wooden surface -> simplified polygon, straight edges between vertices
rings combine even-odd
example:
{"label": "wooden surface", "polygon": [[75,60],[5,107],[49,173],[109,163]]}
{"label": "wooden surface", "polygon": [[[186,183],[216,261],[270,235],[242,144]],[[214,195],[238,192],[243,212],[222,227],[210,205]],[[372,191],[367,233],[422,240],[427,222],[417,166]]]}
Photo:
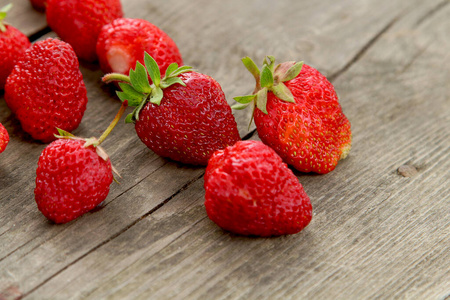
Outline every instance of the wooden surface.
{"label": "wooden surface", "polygon": [[[141,143],[132,126],[121,123],[103,144],[123,178],[120,185],[114,184],[102,208],[65,225],[50,224],[37,209],[33,195],[35,172],[39,155],[46,145],[31,140],[11,113],[0,94],[0,119],[11,135],[11,142],[0,158],[0,299],[225,299],[447,299],[450,294],[450,36],[450,0],[283,1],[253,0],[240,1],[122,0],[126,17],[147,19],[167,32],[178,44],[185,63],[213,77],[222,85],[230,104],[234,96],[246,94],[253,89],[253,79],[241,64],[240,58],[247,55],[261,62],[266,54],[276,55],[278,61],[303,60],[329,77],[338,92],[344,112],[352,123],[353,147],[348,158],[328,175],[296,174],[313,202],[314,216],[310,225],[299,234],[274,238],[249,238],[226,233],[209,220],[204,209],[203,168],[185,166],[158,157]],[[111,89],[100,82],[102,74],[97,65],[82,64],[81,68],[88,91],[89,104],[81,125],[74,133],[81,136],[98,136],[107,126],[120,106]],[[14,0],[15,7],[8,21],[34,39],[48,33],[44,14],[35,12],[26,0]],[[247,131],[248,111],[235,113],[242,137],[257,139],[254,129]],[[397,169],[405,164],[418,171],[411,177]],[[0,7],[11,1],[0,0]]]}

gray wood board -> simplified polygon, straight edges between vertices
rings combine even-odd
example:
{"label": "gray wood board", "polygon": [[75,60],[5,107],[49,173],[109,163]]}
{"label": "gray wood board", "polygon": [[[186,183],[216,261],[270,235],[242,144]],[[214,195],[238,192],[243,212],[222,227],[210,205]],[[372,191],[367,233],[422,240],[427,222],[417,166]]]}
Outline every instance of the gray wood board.
{"label": "gray wood board", "polygon": [[[261,61],[265,54],[273,54],[282,60],[301,59],[314,66],[331,78],[340,96],[344,111],[352,123],[354,138],[352,153],[331,173],[323,176],[296,173],[311,198],[314,209],[313,222],[298,235],[266,239],[244,238],[224,232],[208,219],[203,207],[203,169],[180,165],[157,157],[138,140],[132,126],[119,125],[104,144],[122,176],[121,185],[113,185],[110,194],[101,209],[63,226],[49,224],[37,209],[33,197],[34,180],[37,158],[45,145],[30,140],[1,99],[0,104],[0,120],[11,134],[11,143],[0,158],[0,294],[17,293],[31,299],[104,298],[128,299],[145,298],[300,298],[443,298],[450,293],[449,256],[449,184],[450,82],[448,1],[352,1],[308,3],[301,1],[258,1],[214,3],[203,1],[190,2],[182,10],[180,1],[163,1],[157,2],[127,1],[124,6],[126,16],[147,19],[164,29],[177,41],[186,63],[219,80],[229,98],[252,91],[253,81],[238,60],[246,54]],[[89,95],[89,105],[82,123],[74,134],[86,136],[99,135],[113,117],[119,106],[112,89],[100,83],[101,72],[96,65],[81,64]],[[401,177],[396,168],[408,163],[418,169],[418,174],[411,178]],[[248,112],[236,114],[242,137],[247,133]],[[25,20],[22,28],[32,28]]]}

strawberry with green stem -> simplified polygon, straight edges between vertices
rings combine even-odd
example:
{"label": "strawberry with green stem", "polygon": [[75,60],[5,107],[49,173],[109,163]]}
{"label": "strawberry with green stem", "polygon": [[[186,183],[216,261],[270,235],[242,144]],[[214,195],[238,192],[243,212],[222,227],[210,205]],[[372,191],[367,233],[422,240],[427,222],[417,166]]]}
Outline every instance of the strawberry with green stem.
{"label": "strawberry with green stem", "polygon": [[7,78],[13,69],[15,64],[19,59],[31,45],[31,44],[27,36],[20,31],[14,27],[10,25],[5,23],[4,20],[7,16],[7,14],[11,9],[13,5],[9,4],[0,9],[0,90],[4,88]]}
{"label": "strawberry with green stem", "polygon": [[100,145],[116,125],[127,107],[127,102],[125,100],[116,116],[100,138],[82,138],[78,137],[58,128],[59,135],[56,135],[57,139],[46,147],[40,155],[36,172],[35,200],[40,211],[50,220],[56,223],[66,223],[75,219],[98,206],[108,196],[110,185],[114,179],[113,171],[118,175],[117,171],[113,167],[107,154]]}
{"label": "strawberry with green stem", "polygon": [[[106,82],[119,81],[119,85],[122,90],[117,92],[118,97],[123,101],[128,99],[130,106],[136,107],[132,113],[125,118],[127,123],[135,122],[135,129],[142,142],[158,155],[187,164],[200,165],[206,165],[211,155],[217,150],[222,149],[233,144],[240,139],[236,123],[221,87],[214,79],[209,76],[195,72],[188,66],[179,67],[177,63],[170,63],[162,79],[157,62],[146,52],[144,58],[145,67],[138,61],[135,70],[130,70],[129,76],[117,73],[106,74],[102,79]],[[149,75],[152,83],[149,82]]]}
{"label": "strawberry with green stem", "polygon": [[239,104],[233,105],[233,109],[243,109],[251,105],[253,106],[253,116],[259,137],[263,142],[271,147],[282,157],[284,161],[302,172],[313,172],[324,174],[333,170],[340,159],[344,159],[349,153],[351,146],[351,124],[343,113],[333,86],[326,78],[315,69],[301,62],[286,62],[275,66],[275,58],[267,55],[260,70],[250,58],[246,57],[242,59],[245,66],[256,79],[256,86],[253,94],[234,98]]}

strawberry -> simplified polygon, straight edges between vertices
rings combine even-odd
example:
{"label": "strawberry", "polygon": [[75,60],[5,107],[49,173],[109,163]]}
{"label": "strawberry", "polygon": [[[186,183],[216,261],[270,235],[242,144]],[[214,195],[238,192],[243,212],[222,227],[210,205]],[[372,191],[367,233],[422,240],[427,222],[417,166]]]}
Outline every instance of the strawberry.
{"label": "strawberry", "polygon": [[89,62],[93,62],[97,59],[96,52],[96,47],[97,39],[103,25],[107,24],[115,19],[123,16],[122,6],[119,0],[86,0],[82,1],[76,0],[47,0],[47,24],[65,41],[71,44],[79,58]]}
{"label": "strawberry", "polygon": [[0,123],[0,153],[2,153],[5,149],[9,141],[9,136],[7,131],[4,126]]}
{"label": "strawberry", "polygon": [[[161,79],[159,68],[156,62],[149,54],[145,53],[145,67],[138,61],[135,70],[130,70],[130,76],[116,73],[108,74],[102,79],[106,82],[121,80],[126,82],[118,83],[123,92],[116,92],[121,100],[128,100],[131,106],[136,106],[135,110],[126,118],[126,122],[135,122],[135,128],[138,136],[146,145],[158,155],[188,164],[201,165],[206,165],[210,156],[217,150],[233,144],[240,139],[236,123],[221,87],[214,79],[206,75],[192,71],[190,66],[178,67],[177,63],[171,64],[167,69],[165,77]],[[148,78],[149,74],[153,83],[150,87]]]}
{"label": "strawberry", "polygon": [[313,172],[324,174],[334,170],[339,160],[347,156],[351,147],[351,124],[343,113],[333,86],[326,78],[315,69],[303,63],[289,62],[274,66],[275,59],[269,55],[265,60],[261,72],[251,59],[247,57],[243,59],[244,65],[254,76],[257,83],[253,95],[234,98],[239,103],[232,108],[241,109],[253,103],[254,111],[254,119],[258,134],[261,140],[275,150],[283,159],[287,163],[302,172]]}
{"label": "strawberry", "polygon": [[23,129],[36,139],[46,143],[55,139],[54,134],[57,133],[56,127],[69,131],[76,129],[80,123],[87,105],[87,93],[76,55],[70,45],[57,39],[49,38],[45,40],[37,42],[25,52],[23,56],[17,63],[7,80],[5,88],[5,99],[6,103],[21,123]]}
{"label": "strawberry", "polygon": [[46,4],[47,0],[30,0],[30,2],[35,9],[39,11],[44,12],[46,8]]}
{"label": "strawberry", "polygon": [[242,235],[273,236],[297,233],[310,223],[312,216],[312,207],[309,199],[302,186],[292,172],[273,149],[258,141],[239,141],[234,145],[215,152],[209,161],[204,177],[205,199],[205,208],[210,219],[223,229]]}
{"label": "strawberry", "polygon": [[7,78],[11,72],[14,66],[18,59],[22,56],[26,49],[31,46],[29,39],[21,32],[17,29],[12,26],[3,23],[3,19],[6,17],[7,13],[11,8],[13,4],[9,4],[0,10],[0,90],[4,88]]}
{"label": "strawberry", "polygon": [[106,73],[114,72],[128,75],[131,68],[135,66],[137,61],[144,63],[144,52],[148,52],[155,60],[159,66],[161,73],[164,73],[169,65],[174,62],[179,65],[183,64],[181,55],[174,41],[163,31],[151,23],[145,20],[137,19],[121,18],[115,20],[111,23],[104,26],[99,35],[97,45],[97,53],[102,71]]}
{"label": "strawberry", "polygon": [[40,155],[36,172],[35,200],[40,211],[49,219],[56,223],[66,223],[75,219],[93,209],[106,199],[112,182],[114,169],[107,154],[100,145],[118,122],[127,105],[125,101],[120,110],[111,124],[99,139],[94,138],[84,139],[76,137],[62,130],[58,130],[59,134],[58,139],[47,146]]}

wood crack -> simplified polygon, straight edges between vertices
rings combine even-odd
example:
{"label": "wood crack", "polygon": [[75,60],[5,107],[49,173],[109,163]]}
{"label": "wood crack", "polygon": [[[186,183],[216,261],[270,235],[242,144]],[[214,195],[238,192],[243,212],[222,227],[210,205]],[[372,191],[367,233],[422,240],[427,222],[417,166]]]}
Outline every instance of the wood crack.
{"label": "wood crack", "polygon": [[256,128],[254,129],[248,133],[243,137],[242,136],[242,140],[248,140],[252,138],[256,132]]}
{"label": "wood crack", "polygon": [[351,66],[358,62],[367,51],[379,40],[384,33],[385,33],[400,19],[403,14],[401,13],[395,17],[388,23],[363,46],[355,55],[352,59],[339,70],[327,77],[330,82],[336,81],[335,80],[348,70]]}
{"label": "wood crack", "polygon": [[418,20],[417,21],[414,25],[415,28],[419,26],[423,23],[428,19],[430,18],[440,10],[449,4],[450,4],[450,1],[448,0],[444,0],[426,13]]}
{"label": "wood crack", "polygon": [[28,37],[30,41],[31,42],[33,43],[34,42],[41,38],[45,35],[53,31],[52,30],[49,26],[46,27],[32,34]]}
{"label": "wood crack", "polygon": [[17,248],[8,253],[4,256],[0,258],[0,262],[2,262],[2,261],[10,256],[19,250],[27,245],[32,242],[35,238],[32,239],[28,241],[24,244],[23,244]]}

